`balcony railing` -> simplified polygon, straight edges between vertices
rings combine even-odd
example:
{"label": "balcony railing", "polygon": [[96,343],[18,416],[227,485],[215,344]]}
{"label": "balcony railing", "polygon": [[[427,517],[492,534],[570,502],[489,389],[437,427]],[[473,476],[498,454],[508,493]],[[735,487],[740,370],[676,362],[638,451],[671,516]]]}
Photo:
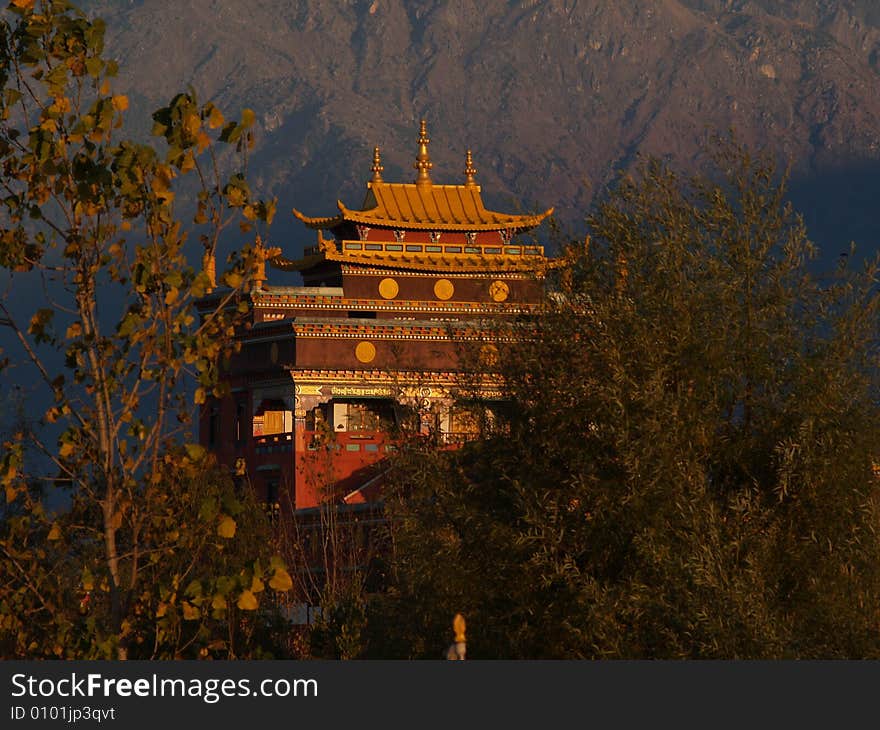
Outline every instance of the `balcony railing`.
{"label": "balcony railing", "polygon": [[[408,254],[478,256],[544,256],[543,246],[535,245],[503,244],[421,243],[364,241],[342,240],[342,252],[360,253],[365,252]],[[321,253],[321,246],[304,247],[304,256],[315,255]]]}
{"label": "balcony railing", "polygon": [[342,243],[344,252],[373,252],[431,254],[493,256],[543,256],[543,246],[533,245],[517,245],[454,243],[456,244],[358,241],[344,240]]}

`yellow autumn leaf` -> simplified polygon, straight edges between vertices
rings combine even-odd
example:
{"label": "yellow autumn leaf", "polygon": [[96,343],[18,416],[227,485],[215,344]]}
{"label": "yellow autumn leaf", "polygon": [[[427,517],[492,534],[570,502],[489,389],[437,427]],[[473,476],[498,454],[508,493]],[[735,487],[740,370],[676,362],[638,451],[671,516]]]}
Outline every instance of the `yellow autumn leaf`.
{"label": "yellow autumn leaf", "polygon": [[250,590],[255,594],[263,591],[265,587],[263,582],[258,576],[254,575],[252,580],[252,584]]}
{"label": "yellow autumn leaf", "polygon": [[193,136],[197,134],[201,125],[201,121],[197,114],[188,114],[184,120],[184,128],[187,133]]}
{"label": "yellow autumn leaf", "polygon": [[61,458],[66,458],[72,455],[75,451],[75,447],[73,443],[69,442],[63,442],[58,453]]}
{"label": "yellow autumn leaf", "polygon": [[243,205],[245,201],[245,194],[239,187],[230,187],[226,194],[227,198],[227,202],[230,207],[239,207]]}
{"label": "yellow autumn leaf", "polygon": [[12,0],[12,5],[19,8],[28,9],[32,7],[35,1],[36,0]]}
{"label": "yellow autumn leaf", "polygon": [[187,151],[179,165],[181,172],[188,172],[195,168],[195,161],[192,154],[192,150],[187,150]]}
{"label": "yellow autumn leaf", "polygon": [[269,583],[270,587],[277,591],[281,592],[289,590],[292,588],[293,584],[291,577],[287,571],[283,568],[277,568],[272,578]]}
{"label": "yellow autumn leaf", "polygon": [[173,202],[175,195],[172,191],[167,190],[165,191],[157,192],[155,197],[160,205],[169,205]]}
{"label": "yellow autumn leaf", "polygon": [[113,108],[119,111],[125,111],[129,105],[129,101],[126,95],[114,95],[112,98],[112,102]]}
{"label": "yellow autumn leaf", "polygon": [[157,167],[152,183],[154,190],[158,192],[167,190],[171,184],[174,176],[173,171],[170,167],[164,165]]}
{"label": "yellow autumn leaf", "polygon": [[185,600],[182,604],[183,616],[184,620],[195,620],[199,619],[201,615],[199,609]]}
{"label": "yellow autumn leaf", "polygon": [[224,118],[222,113],[217,107],[213,107],[210,113],[208,121],[208,125],[210,129],[216,129],[220,127],[224,124]]}
{"label": "yellow autumn leaf", "polygon": [[237,603],[238,608],[242,610],[251,611],[256,610],[258,606],[258,602],[253,592],[245,589],[239,597]]}
{"label": "yellow autumn leaf", "polygon": [[224,596],[218,593],[214,595],[212,602],[212,608],[215,610],[225,610],[227,607],[227,602]]}
{"label": "yellow autumn leaf", "polygon": [[200,154],[205,149],[211,144],[211,140],[209,136],[200,130],[196,136],[197,150]]}
{"label": "yellow autumn leaf", "polygon": [[62,533],[60,527],[54,522],[47,536],[47,540],[52,541],[56,541],[61,539]]}
{"label": "yellow autumn leaf", "polygon": [[11,503],[17,498],[19,490],[11,484],[7,484],[5,488],[6,492],[6,499],[7,503]]}
{"label": "yellow autumn leaf", "polygon": [[231,516],[223,516],[217,529],[217,534],[221,537],[229,539],[235,536],[236,528],[236,522]]}
{"label": "yellow autumn leaf", "polygon": [[53,104],[50,108],[60,113],[66,113],[71,111],[71,102],[69,98],[64,96],[55,97]]}
{"label": "yellow autumn leaf", "polygon": [[160,602],[157,608],[156,614],[156,618],[161,618],[166,615],[168,606],[168,604],[164,602]]}

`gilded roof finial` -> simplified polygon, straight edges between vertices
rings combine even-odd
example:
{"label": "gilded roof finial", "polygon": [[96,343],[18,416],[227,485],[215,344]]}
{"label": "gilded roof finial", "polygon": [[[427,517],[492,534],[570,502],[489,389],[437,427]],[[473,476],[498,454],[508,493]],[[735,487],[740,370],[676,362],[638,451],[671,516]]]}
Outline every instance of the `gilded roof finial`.
{"label": "gilded roof finial", "polygon": [[464,172],[466,178],[465,182],[466,186],[475,186],[476,184],[474,177],[477,172],[476,168],[473,165],[472,153],[469,148],[466,152],[466,166]]}
{"label": "gilded roof finial", "polygon": [[422,119],[420,125],[420,133],[418,142],[419,146],[419,150],[414,167],[418,172],[416,181],[416,185],[421,186],[430,186],[432,183],[429,172],[433,165],[430,159],[427,146],[431,140],[427,137],[426,121]]}
{"label": "gilded roof finial", "polygon": [[371,169],[373,173],[373,176],[370,182],[377,183],[383,182],[381,174],[384,168],[381,164],[380,149],[377,145],[373,152],[373,165]]}

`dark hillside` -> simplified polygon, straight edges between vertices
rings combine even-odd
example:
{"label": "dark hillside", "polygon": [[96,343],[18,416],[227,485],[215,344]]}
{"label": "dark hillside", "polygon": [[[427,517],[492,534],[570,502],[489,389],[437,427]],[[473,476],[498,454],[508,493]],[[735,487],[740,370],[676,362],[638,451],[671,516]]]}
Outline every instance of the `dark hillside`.
{"label": "dark hillside", "polygon": [[261,138],[251,166],[256,181],[280,197],[281,211],[272,233],[287,245],[302,246],[304,234],[288,214],[291,205],[322,213],[338,198],[359,204],[374,144],[382,145],[387,178],[409,178],[419,117],[429,119],[436,180],[460,179],[465,148],[473,147],[479,180],[495,206],[555,206],[560,220],[577,231],[585,209],[597,193],[642,152],[669,157],[683,167],[698,165],[700,144],[709,130],[736,129],[742,142],[771,149],[794,164],[796,201],[806,212],[814,236],[834,255],[854,237],[872,251],[879,234],[872,203],[879,191],[875,169],[880,151],[880,9],[872,1],[716,0],[537,0],[530,2],[451,0],[362,0],[334,3],[315,1],[152,0],[148,3],[101,0],[88,6],[108,19],[111,50],[122,62],[122,84],[144,111],[191,83],[204,99],[213,98],[230,111],[249,105],[257,112]]}

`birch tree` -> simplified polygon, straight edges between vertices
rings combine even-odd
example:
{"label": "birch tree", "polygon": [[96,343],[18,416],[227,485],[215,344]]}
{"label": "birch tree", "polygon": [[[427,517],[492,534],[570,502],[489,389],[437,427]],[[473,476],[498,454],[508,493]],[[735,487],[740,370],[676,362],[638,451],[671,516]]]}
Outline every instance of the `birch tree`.
{"label": "birch tree", "polygon": [[[45,398],[28,428],[15,429],[3,443],[0,473],[8,511],[0,530],[0,632],[4,655],[125,658],[200,654],[238,655],[237,615],[255,612],[262,591],[285,591],[291,582],[281,561],[253,560],[262,551],[246,541],[244,501],[211,469],[203,449],[192,441],[192,382],[196,404],[222,392],[217,369],[234,347],[234,329],[253,275],[268,254],[260,245],[243,247],[215,281],[214,264],[222,232],[235,224],[246,230],[271,223],[275,202],[254,199],[246,181],[246,155],[253,141],[253,112],[245,109],[238,120],[227,120],[214,103],[200,103],[193,91],[179,94],[153,115],[153,143],[140,142],[124,137],[128,98],[114,91],[115,62],[104,55],[104,25],[63,0],[13,0],[0,18],[0,265],[6,273],[0,316],[13,341],[6,354],[7,378],[40,382]],[[43,287],[44,301],[30,312],[22,302],[21,291]],[[188,261],[187,241],[201,242],[205,266],[193,267]],[[199,318],[193,303],[212,292],[212,307]],[[181,190],[195,190],[193,200],[177,201]],[[195,217],[181,220],[187,202]]]}

